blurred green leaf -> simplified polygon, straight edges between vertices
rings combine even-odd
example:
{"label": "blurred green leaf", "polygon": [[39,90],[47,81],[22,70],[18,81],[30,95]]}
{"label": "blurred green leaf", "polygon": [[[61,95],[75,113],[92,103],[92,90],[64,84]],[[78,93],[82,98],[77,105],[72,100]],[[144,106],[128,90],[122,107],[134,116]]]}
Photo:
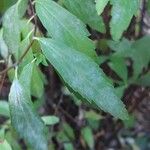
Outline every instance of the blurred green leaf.
{"label": "blurred green leaf", "polygon": [[1,2],[0,7],[0,13],[2,13],[12,5],[18,0],[1,0],[0,4]]}
{"label": "blurred green leaf", "polygon": [[42,23],[49,33],[55,40],[60,41],[73,48],[86,54],[95,60],[97,59],[95,49],[94,43],[87,37],[90,35],[87,29],[86,28],[85,24],[82,22],[75,16],[69,12],[65,9],[60,6],[55,2],[51,0],[36,0],[36,11],[38,16]]}
{"label": "blurred green leaf", "polygon": [[31,94],[36,97],[39,98],[41,98],[44,92],[44,76],[41,71],[37,66],[38,65],[34,64],[33,71],[32,79],[31,84]]}
{"label": "blurred green leaf", "polygon": [[94,139],[92,131],[90,127],[86,127],[81,130],[81,131],[83,138],[84,139],[86,143],[89,147],[91,150],[94,148]]}
{"label": "blurred green leaf", "polygon": [[[5,13],[3,19],[3,36],[6,43],[7,44],[9,53],[15,53],[17,52],[19,48],[20,38],[20,19],[22,16],[24,12],[23,10],[27,9],[21,6],[23,5],[24,5],[26,1],[27,0],[19,0],[16,4],[10,7]],[[21,7],[21,10],[20,8]]]}
{"label": "blurred green leaf", "polygon": [[[32,63],[27,64],[23,69],[20,75],[19,79],[21,84],[23,85],[24,89],[26,89],[27,92],[30,96],[31,94],[31,84],[32,74],[33,70],[34,62],[30,62]],[[27,81],[26,77],[27,78],[28,76],[28,83]]]}
{"label": "blurred green leaf", "polygon": [[74,148],[72,143],[64,143],[64,149],[67,150],[74,150]]}
{"label": "blurred green leaf", "polygon": [[116,57],[131,58],[133,61],[134,77],[135,78],[137,78],[142,71],[144,67],[147,67],[150,61],[150,53],[149,49],[150,45],[149,39],[150,41],[150,36],[145,36],[137,41],[131,42],[125,39],[122,40],[124,41],[118,42],[109,42],[109,46],[114,50],[117,52],[112,55]]}
{"label": "blurred green leaf", "polygon": [[110,0],[95,0],[96,2],[96,9],[99,15],[100,14],[103,12],[103,11],[105,7],[109,1]]}
{"label": "blurred green leaf", "polygon": [[11,116],[10,115],[9,109],[9,105],[7,101],[4,101],[0,100],[0,115],[7,117]]}
{"label": "blurred green leaf", "polygon": [[147,3],[147,9],[150,16],[150,0],[148,0]]}
{"label": "blurred green leaf", "polygon": [[97,11],[96,13],[95,5],[93,0],[64,0],[64,3],[68,10],[73,14],[83,21],[84,23],[89,25],[92,28],[100,32],[104,33],[106,32],[105,29],[105,25],[104,25],[102,17],[98,16]]}
{"label": "blurred green leaf", "polygon": [[150,87],[150,70],[149,72],[139,78],[136,83],[142,85],[142,86],[146,86]]}
{"label": "blurred green leaf", "polygon": [[108,63],[111,69],[116,72],[119,77],[121,77],[122,80],[123,78],[123,80],[126,84],[127,80],[128,72],[127,67],[125,61],[125,59],[120,57],[113,57],[109,60],[111,61]]}
{"label": "blurred green leaf", "polygon": [[122,34],[127,28],[129,25],[132,18],[137,12],[139,8],[140,5],[139,0],[116,0],[118,1],[114,0],[111,0],[111,4],[113,5],[111,14],[112,16],[111,22],[110,23],[111,33],[113,40],[117,41],[118,40],[121,38]]}
{"label": "blurred green leaf", "polygon": [[123,97],[124,92],[126,88],[126,85],[122,85],[124,86],[120,86],[115,88],[115,91],[117,95],[120,99]]}
{"label": "blurred green leaf", "polygon": [[8,142],[6,141],[8,140],[5,140],[1,142],[0,140],[0,150],[12,150],[12,149]]}
{"label": "blurred green leaf", "polygon": [[91,111],[86,111],[85,114],[85,118],[93,120],[97,120],[97,121],[103,118],[100,114],[97,113],[93,110],[89,110]]}
{"label": "blurred green leaf", "polygon": [[72,140],[76,139],[75,138],[75,135],[72,127],[67,123],[63,123],[63,127],[64,131],[68,137]]}
{"label": "blurred green leaf", "polygon": [[9,142],[12,147],[13,150],[22,150],[21,145],[18,144],[20,143],[18,143],[16,135],[14,135],[14,132],[12,128],[10,130],[5,133],[5,137],[8,142]]}
{"label": "blurred green leaf", "polygon": [[130,115],[128,120],[127,120],[123,122],[126,128],[130,128],[134,127],[135,123],[136,119],[135,121],[135,116],[131,115]]}
{"label": "blurred green leaf", "polygon": [[58,123],[59,122],[59,118],[55,116],[43,116],[42,119],[46,126],[47,125],[54,125]]}
{"label": "blurred green leaf", "polygon": [[3,29],[1,29],[0,32],[0,56],[1,56],[5,59],[9,58],[8,57],[8,48],[3,38]]}
{"label": "blurred green leaf", "polygon": [[46,129],[46,128],[41,120],[37,115],[33,109],[33,105],[29,95],[26,88],[25,90],[24,88],[17,79],[15,79],[11,87],[9,97],[10,108],[11,120],[13,126],[17,132],[20,136],[20,137],[24,138],[27,143],[35,150],[48,150],[47,146]]}

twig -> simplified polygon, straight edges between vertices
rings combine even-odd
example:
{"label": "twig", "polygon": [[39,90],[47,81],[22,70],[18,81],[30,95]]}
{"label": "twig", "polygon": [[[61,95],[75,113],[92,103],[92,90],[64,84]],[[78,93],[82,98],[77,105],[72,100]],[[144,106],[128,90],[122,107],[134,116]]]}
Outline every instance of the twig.
{"label": "twig", "polygon": [[18,61],[18,62],[15,63],[9,67],[8,67],[2,71],[1,70],[0,75],[2,75],[6,73],[13,68],[14,68],[19,65],[22,61],[23,59],[26,55],[30,49],[33,44],[34,40],[35,39],[33,39],[23,54]]}
{"label": "twig", "polygon": [[2,75],[10,70],[16,66],[16,64],[11,65],[10,67],[8,67],[2,71],[1,70],[0,75]]}
{"label": "twig", "polygon": [[57,115],[58,111],[59,108],[63,100],[63,94],[61,94],[61,96],[57,105],[56,106],[54,113],[54,115]]}
{"label": "twig", "polygon": [[1,94],[2,90],[5,79],[6,75],[6,72],[2,77],[1,83],[0,86],[0,96]]}

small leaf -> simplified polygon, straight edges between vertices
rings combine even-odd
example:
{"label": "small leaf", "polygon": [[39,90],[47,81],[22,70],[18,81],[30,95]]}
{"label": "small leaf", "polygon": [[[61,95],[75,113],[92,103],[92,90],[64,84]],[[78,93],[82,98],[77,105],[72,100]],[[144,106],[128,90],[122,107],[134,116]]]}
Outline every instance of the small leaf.
{"label": "small leaf", "polygon": [[53,40],[41,38],[40,37],[39,41],[44,54],[46,57],[58,72],[66,83],[76,92],[78,93],[90,103],[95,104],[100,108],[105,111],[110,113],[116,117],[123,119],[127,119],[128,114],[122,102],[118,98],[115,94],[114,89],[110,83],[106,80],[106,77],[103,72],[95,62],[89,57],[84,54],[69,47],[63,44],[61,44]]}
{"label": "small leaf", "polygon": [[94,139],[92,131],[90,127],[86,127],[82,129],[81,132],[84,139],[86,143],[89,147],[91,149],[95,148],[94,147]]}
{"label": "small leaf", "polygon": [[54,125],[58,123],[59,122],[59,118],[55,116],[43,116],[42,119],[46,126],[47,125]]}
{"label": "small leaf", "polygon": [[8,57],[8,48],[3,38],[3,31],[1,28],[0,33],[0,55],[5,59],[9,58]]}
{"label": "small leaf", "polygon": [[99,15],[100,14],[103,12],[103,11],[105,7],[109,1],[110,0],[96,0],[96,9]]}
{"label": "small leaf", "polygon": [[[4,39],[8,47],[9,52],[12,53],[16,53],[18,51],[20,40],[20,17],[22,17],[23,13],[23,11],[24,13],[26,8],[22,7],[22,3],[24,6],[26,1],[27,4],[27,1],[25,0],[19,0],[16,4],[10,7],[6,12],[3,18],[3,30],[4,28],[3,35]],[[21,10],[20,8],[21,6]]]}
{"label": "small leaf", "polygon": [[8,142],[6,141],[8,140],[3,140],[5,141],[0,141],[0,150],[12,150],[12,149]]}
{"label": "small leaf", "polygon": [[9,117],[10,115],[8,102],[6,101],[1,101],[0,99],[0,115],[2,115],[6,117]]}
{"label": "small leaf", "polygon": [[39,98],[41,98],[44,92],[44,78],[43,80],[44,76],[41,71],[37,66],[38,65],[34,64],[33,69],[33,73],[31,83],[31,94],[36,97]]}
{"label": "small leaf", "polygon": [[149,49],[150,45],[149,39],[150,41],[150,36],[146,36],[136,41],[133,41],[131,42],[125,39],[124,39],[120,42],[111,42],[109,43],[111,48],[117,52],[113,54],[113,57],[119,57],[128,58],[128,57],[132,59],[133,61],[134,77],[135,78],[137,78],[142,71],[144,67],[147,67],[150,61],[150,53]]}
{"label": "small leaf", "polygon": [[73,128],[67,123],[63,123],[63,128],[65,133],[69,139],[74,140],[75,138],[75,136]]}
{"label": "small leaf", "polygon": [[[12,147],[13,150],[22,150],[22,148],[20,144],[19,142],[18,144],[18,138],[14,132],[14,129],[12,133],[12,130],[7,130],[9,131],[5,132],[5,137],[8,142],[9,142]],[[11,127],[11,129],[12,129],[12,128]]]}
{"label": "small leaf", "polygon": [[64,149],[67,150],[74,150],[74,148],[72,143],[64,143]]}
{"label": "small leaf", "polygon": [[[24,89],[26,89],[26,90],[30,96],[31,94],[31,82],[33,70],[34,63],[32,62],[28,64],[23,68],[23,69],[19,78],[21,84],[23,85]],[[28,81],[27,79],[28,76]]]}
{"label": "small leaf", "polygon": [[150,87],[150,71],[144,75],[140,77],[136,83],[143,86]]}
{"label": "small leaf", "polygon": [[47,146],[46,129],[43,123],[39,117],[36,114],[33,109],[33,105],[29,95],[28,94],[24,88],[17,79],[15,79],[12,84],[9,96],[10,110],[11,117],[11,121],[13,126],[20,136],[20,137],[25,139],[25,141],[29,144],[32,149],[37,150],[48,150]]}
{"label": "small leaf", "polygon": [[103,118],[101,115],[92,110],[88,111],[85,112],[85,117],[86,119],[90,119],[93,120],[98,121]]}
{"label": "small leaf", "polygon": [[49,33],[55,40],[60,41],[77,50],[82,52],[95,59],[96,59],[96,55],[94,43],[87,37],[90,35],[86,28],[85,24],[82,22],[75,16],[70,13],[65,9],[60,6],[55,2],[51,0],[36,0],[36,12],[42,23]]}
{"label": "small leaf", "polygon": [[118,97],[121,98],[122,98],[126,88],[125,84],[124,86],[120,86],[116,88],[115,87],[115,91]]}
{"label": "small leaf", "polygon": [[131,115],[130,115],[128,120],[124,121],[123,122],[125,127],[129,129],[134,127],[136,122],[136,120],[135,116]]}
{"label": "small leaf", "polygon": [[96,13],[95,5],[93,0],[64,0],[64,3],[68,10],[73,14],[83,21],[84,23],[89,25],[92,28],[100,32],[105,33],[105,25],[104,25],[102,17],[98,16],[97,11]]}
{"label": "small leaf", "polygon": [[124,58],[118,57],[112,57],[111,60],[111,62],[109,62],[109,65],[111,69],[117,73],[117,76],[118,74],[120,78],[121,77],[125,83],[126,82],[127,82],[128,73],[127,66],[126,66]]}
{"label": "small leaf", "polygon": [[125,31],[129,25],[132,18],[136,13],[138,11],[139,5],[139,0],[111,0],[111,4],[113,5],[112,10],[112,14],[111,12],[112,17],[110,25],[112,38],[116,41],[120,39],[122,35],[123,31]]}

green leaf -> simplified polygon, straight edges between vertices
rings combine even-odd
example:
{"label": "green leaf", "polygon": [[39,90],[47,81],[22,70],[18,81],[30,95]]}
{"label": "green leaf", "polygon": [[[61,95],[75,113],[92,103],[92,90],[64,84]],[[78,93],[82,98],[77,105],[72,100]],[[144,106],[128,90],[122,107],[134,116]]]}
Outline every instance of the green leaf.
{"label": "green leaf", "polygon": [[105,25],[104,25],[102,17],[98,16],[97,12],[96,11],[94,1],[92,0],[64,0],[64,3],[68,10],[73,14],[83,21],[84,23],[89,25],[92,28],[100,32],[104,33],[105,31]]}
{"label": "green leaf", "polygon": [[101,115],[92,110],[88,111],[85,112],[85,117],[86,119],[90,119],[93,120],[98,121],[103,118]]}
{"label": "green leaf", "polygon": [[11,117],[11,121],[13,126],[20,136],[20,137],[25,139],[25,141],[29,144],[32,149],[37,150],[48,150],[47,146],[46,129],[43,123],[39,117],[37,115],[33,109],[33,105],[29,95],[28,94],[28,93],[20,83],[17,79],[15,79],[12,84],[9,96],[10,110]]}
{"label": "green leaf", "polygon": [[[34,64],[32,61],[31,63],[27,64],[23,69],[21,73],[19,79],[22,86],[23,84],[24,89],[26,89],[26,90],[30,96],[31,94],[31,81],[33,72],[33,68]],[[28,76],[28,81],[27,79]]]}
{"label": "green leaf", "polygon": [[17,5],[14,5],[10,7],[6,12],[3,19],[3,24],[4,32],[3,36],[6,43],[8,47],[8,49],[10,53],[14,53],[18,50],[19,46],[20,39],[19,24],[19,17],[17,9]]}
{"label": "green leaf", "polygon": [[9,58],[8,57],[8,48],[3,38],[3,29],[1,29],[0,32],[0,55],[5,59]]}
{"label": "green leaf", "polygon": [[140,85],[150,87],[150,70],[149,72],[142,76],[141,77],[136,83]]}
{"label": "green leaf", "polygon": [[128,120],[124,121],[123,122],[125,127],[129,129],[129,128],[133,128],[135,126],[136,120],[135,116],[131,115],[130,115]]}
{"label": "green leaf", "polygon": [[109,1],[110,0],[96,0],[96,9],[99,15],[100,14],[103,12],[103,11],[105,7]]}
{"label": "green leaf", "polygon": [[[20,58],[23,54],[27,48],[31,41],[30,40],[31,35],[32,37],[32,33],[30,29],[27,30],[29,31],[25,31],[29,33],[24,37],[23,37],[25,33],[23,32],[26,32],[22,29],[22,25],[21,26],[21,33],[23,40],[19,43],[19,47],[18,51],[16,51],[14,55],[16,59],[17,60],[21,59]],[[23,67],[27,64],[31,62],[34,58],[33,55],[32,48],[32,46],[26,55],[23,59],[21,63],[19,68]],[[29,26],[25,20],[23,20],[22,22],[21,20],[21,24],[24,24],[24,29],[27,28],[29,28]]]}
{"label": "green leaf", "polygon": [[0,131],[0,141],[4,140],[5,138],[5,128],[1,128]]}
{"label": "green leaf", "polygon": [[139,5],[139,0],[111,0],[112,6],[113,4],[112,10],[112,14],[111,12],[112,17],[110,25],[112,38],[116,41],[120,39],[122,35],[123,31],[125,31],[129,25],[132,18],[136,13],[138,11]]}
{"label": "green leaf", "polygon": [[[43,76],[44,76],[38,67],[34,62],[33,65],[34,63],[33,67],[31,83],[31,95],[35,96],[36,97],[41,98],[42,94],[43,96],[44,86],[44,81]],[[30,36],[32,33],[30,32],[20,44],[19,50],[18,52],[18,56],[15,57],[19,59],[22,55],[27,47],[30,43]],[[27,64],[31,62],[34,58],[32,50],[34,48],[30,48],[30,49],[22,61],[19,67],[19,70],[23,71],[22,70],[26,65]],[[28,29],[29,31],[31,30],[29,29]],[[24,85],[23,83],[22,85]]]}
{"label": "green leaf", "polygon": [[11,132],[14,130],[7,130],[9,131],[5,132],[5,137],[8,142],[9,142],[12,147],[13,150],[22,150],[21,146],[18,142],[18,137],[17,139],[16,134],[13,133],[15,132]]}
{"label": "green leaf", "polygon": [[67,123],[63,123],[63,128],[65,133],[69,139],[74,140],[75,138],[75,134],[73,128]]}
{"label": "green leaf", "polygon": [[54,125],[58,123],[59,122],[59,118],[55,116],[43,116],[42,119],[46,126],[47,125]]}
{"label": "green leaf", "polygon": [[125,39],[123,41],[115,43],[111,42],[110,47],[113,47],[111,48],[116,49],[116,54],[115,52],[113,56],[122,57],[127,58],[128,57],[132,59],[133,61],[134,77],[135,78],[139,77],[138,76],[142,71],[144,67],[147,67],[150,61],[150,53],[149,49],[150,45],[150,36],[146,36],[136,41],[132,42],[128,41]]}
{"label": "green leaf", "polygon": [[8,102],[6,101],[1,101],[0,99],[0,115],[2,115],[6,117],[9,117],[10,115]]}
{"label": "green leaf", "polygon": [[150,1],[148,0],[147,3],[147,7],[148,13],[150,16]]}
{"label": "green leaf", "polygon": [[95,148],[94,147],[94,139],[92,131],[90,127],[86,127],[82,129],[81,132],[82,135],[86,143],[89,147],[91,149]]}
{"label": "green leaf", "polygon": [[31,94],[36,97],[39,98],[41,98],[44,92],[44,78],[43,80],[44,76],[41,71],[36,65],[37,64],[34,64],[33,71],[32,79],[31,84]]}
{"label": "green leaf", "polygon": [[[108,40],[108,42],[107,43],[109,47],[113,50],[118,53],[123,53],[121,52],[125,53],[125,51],[129,51],[127,50],[131,49],[131,44],[132,46],[133,41],[130,41],[124,38],[120,41],[114,41]],[[118,57],[118,54],[117,55]]]}
{"label": "green leaf", "polygon": [[66,44],[71,47],[86,54],[95,59],[96,59],[96,54],[94,50],[95,48],[94,43],[86,36],[89,36],[90,35],[86,28],[85,24],[82,22],[75,16],[70,13],[65,9],[60,6],[55,2],[51,0],[36,0],[36,12],[42,23],[52,37],[56,40]]}
{"label": "green leaf", "polygon": [[149,51],[150,45],[150,36],[146,36],[138,40],[133,43],[131,49],[132,49],[129,54],[129,50],[127,54],[127,55],[131,57],[133,59],[134,63],[133,65],[134,69],[134,75],[137,76],[141,73],[144,67],[148,67],[148,65],[150,62],[150,49]]}
{"label": "green leaf", "polygon": [[16,2],[18,0],[1,0],[0,9],[0,13],[2,13],[8,8]]}
{"label": "green leaf", "polygon": [[111,62],[109,62],[109,65],[111,69],[117,73],[117,76],[118,74],[120,78],[121,76],[121,80],[122,78],[125,83],[127,82],[128,73],[127,66],[126,66],[124,58],[118,57],[112,57],[111,60]]}
{"label": "green leaf", "polygon": [[122,98],[125,91],[126,87],[125,85],[121,86],[120,86],[116,88],[115,87],[115,91],[118,97],[121,98]]}
{"label": "green leaf", "polygon": [[3,35],[4,39],[8,47],[9,52],[12,53],[16,53],[18,51],[20,40],[20,17],[22,17],[23,13],[24,13],[26,8],[25,8],[21,5],[25,5],[26,0],[19,0],[16,4],[10,7],[6,12],[3,18],[3,30],[4,28]]}
{"label": "green leaf", "polygon": [[74,148],[72,143],[64,143],[64,149],[67,150],[74,150]]}
{"label": "green leaf", "polygon": [[110,113],[116,117],[123,119],[127,119],[128,115],[128,114],[122,102],[118,98],[115,94],[113,86],[106,80],[106,77],[103,72],[95,62],[89,57],[84,54],[69,47],[63,44],[61,44],[53,40],[41,38],[40,37],[39,41],[44,54],[46,57],[58,72],[66,83],[76,92],[77,92],[90,103],[92,104],[93,103],[103,110]]}
{"label": "green leaf", "polygon": [[12,150],[11,146],[9,144],[6,140],[5,140],[1,142],[0,140],[0,149],[3,150]]}

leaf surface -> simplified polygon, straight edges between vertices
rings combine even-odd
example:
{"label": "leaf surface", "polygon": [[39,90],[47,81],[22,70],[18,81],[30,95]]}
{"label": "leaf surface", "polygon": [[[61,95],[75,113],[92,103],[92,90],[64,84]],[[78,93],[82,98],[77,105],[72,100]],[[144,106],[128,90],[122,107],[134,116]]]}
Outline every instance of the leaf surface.
{"label": "leaf surface", "polygon": [[112,16],[111,22],[110,23],[111,33],[113,40],[117,41],[118,40],[121,38],[122,34],[128,27],[132,18],[136,13],[139,7],[139,0],[111,0],[112,5],[113,5],[111,14]]}
{"label": "leaf surface", "polygon": [[69,47],[63,44],[61,44],[53,40],[41,38],[42,39],[38,39],[41,45],[43,52],[46,57],[58,72],[66,83],[76,92],[77,92],[90,103],[94,103],[100,108],[105,111],[110,113],[116,117],[123,119],[127,119],[128,114],[122,102],[118,98],[115,94],[114,89],[111,84],[107,81],[105,76],[103,72],[95,62],[89,57],[84,54]]}
{"label": "leaf surface", "polygon": [[64,3],[68,10],[73,14],[83,21],[84,23],[89,25],[92,28],[100,32],[104,33],[105,31],[105,25],[104,25],[102,17],[98,16],[97,11],[96,13],[95,5],[93,0],[65,0]]}
{"label": "leaf surface", "polygon": [[0,142],[0,149],[3,150],[12,150],[11,146],[10,145],[7,141],[8,140],[3,140],[5,141]]}
{"label": "leaf surface", "polygon": [[114,57],[118,57],[131,58],[133,61],[134,77],[135,78],[137,78],[140,73],[141,73],[143,68],[148,66],[148,65],[150,61],[150,49],[149,51],[150,43],[150,36],[146,36],[136,41],[133,41],[131,42],[125,39],[124,39],[120,42],[110,42],[109,45],[112,49],[116,51],[116,53],[114,53]]}
{"label": "leaf surface", "polygon": [[11,119],[12,124],[15,129],[20,136],[20,137],[24,138],[27,143],[29,144],[32,149],[37,150],[48,150],[47,145],[46,129],[42,121],[41,120],[34,111],[32,102],[28,93],[25,88],[21,85],[19,80],[15,79],[12,84],[9,96],[10,109]]}
{"label": "leaf surface", "polygon": [[6,101],[0,100],[0,115],[7,117],[11,116],[10,115],[8,102]]}
{"label": "leaf surface", "polygon": [[24,15],[27,5],[27,0],[19,0],[19,1],[8,9],[4,15],[3,20],[3,36],[6,43],[8,47],[9,52],[12,54],[12,53],[16,53],[18,51],[20,40],[20,18]]}
{"label": "leaf surface", "polygon": [[99,15],[100,14],[103,12],[103,11],[105,7],[109,1],[110,0],[96,0],[96,9]]}
{"label": "leaf surface", "polygon": [[85,24],[81,21],[75,16],[69,12],[65,9],[60,6],[55,2],[51,0],[36,0],[36,10],[37,14],[45,28],[46,28],[48,32],[55,40],[60,41],[73,48],[84,53],[93,58],[96,59],[96,55],[95,50],[94,52],[95,47],[93,43],[88,37],[90,35],[86,28]]}

